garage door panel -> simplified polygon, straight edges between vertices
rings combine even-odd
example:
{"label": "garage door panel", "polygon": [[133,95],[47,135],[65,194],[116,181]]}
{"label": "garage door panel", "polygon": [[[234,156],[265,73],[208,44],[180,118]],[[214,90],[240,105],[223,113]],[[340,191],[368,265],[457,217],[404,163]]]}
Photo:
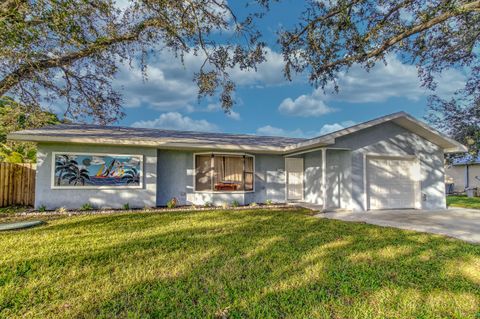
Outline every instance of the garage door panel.
{"label": "garage door panel", "polygon": [[370,209],[384,209],[407,208],[415,208],[416,181],[415,174],[415,161],[408,159],[369,158],[367,161],[367,170],[368,200]]}

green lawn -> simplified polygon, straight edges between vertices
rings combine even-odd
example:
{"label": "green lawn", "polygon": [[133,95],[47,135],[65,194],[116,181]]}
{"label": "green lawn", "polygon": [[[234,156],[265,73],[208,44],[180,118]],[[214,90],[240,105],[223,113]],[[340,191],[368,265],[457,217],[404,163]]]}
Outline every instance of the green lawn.
{"label": "green lawn", "polygon": [[67,217],[49,220],[48,225],[20,232],[0,233],[0,318],[165,318],[391,318],[480,318],[480,246],[445,237],[355,223],[350,223],[315,218],[304,211],[253,211],[215,211],[150,214],[125,214]]}
{"label": "green lawn", "polygon": [[0,207],[0,215],[8,214],[12,214],[24,212],[26,209],[27,211],[27,207],[19,206],[10,206],[6,207]]}
{"label": "green lawn", "polygon": [[480,209],[480,197],[468,198],[470,197],[464,196],[447,196],[447,204],[448,206],[469,208]]}

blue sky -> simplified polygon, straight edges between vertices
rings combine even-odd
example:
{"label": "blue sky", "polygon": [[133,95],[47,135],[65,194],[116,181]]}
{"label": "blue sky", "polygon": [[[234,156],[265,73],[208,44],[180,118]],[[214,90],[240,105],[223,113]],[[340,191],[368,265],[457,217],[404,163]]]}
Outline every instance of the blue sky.
{"label": "blue sky", "polygon": [[[305,75],[297,75],[291,83],[285,80],[282,73],[283,62],[276,40],[276,30],[283,26],[291,26],[297,22],[303,8],[299,1],[285,1],[272,5],[272,9],[257,25],[263,33],[262,40],[268,43],[267,61],[259,67],[257,72],[245,72],[233,69],[230,74],[237,85],[235,96],[237,102],[230,115],[224,114],[215,98],[198,101],[196,87],[192,80],[193,74],[202,62],[201,58],[190,54],[185,57],[185,66],[168,52],[162,51],[150,60],[148,71],[148,81],[144,82],[138,69],[123,68],[114,83],[124,96],[124,106],[127,116],[118,124],[128,126],[186,130],[211,131],[301,137],[311,137],[390,113],[401,111],[405,111],[419,118],[423,117],[427,108],[426,99],[431,92],[420,87],[415,66],[403,63],[397,56],[387,56],[388,65],[381,63],[367,73],[356,65],[346,74],[339,74],[340,91],[338,94],[324,93],[311,86],[305,79]],[[446,70],[438,80],[437,94],[447,97],[464,85],[465,77],[459,70]],[[246,12],[242,1],[238,1],[231,5],[240,16]]]}

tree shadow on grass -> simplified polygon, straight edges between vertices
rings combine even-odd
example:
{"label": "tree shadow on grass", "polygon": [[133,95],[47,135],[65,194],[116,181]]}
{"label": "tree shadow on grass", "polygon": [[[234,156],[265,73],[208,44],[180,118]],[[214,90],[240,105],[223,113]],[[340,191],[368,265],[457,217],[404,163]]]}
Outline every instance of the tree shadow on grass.
{"label": "tree shadow on grass", "polygon": [[[114,286],[74,305],[63,312],[53,306],[49,311],[68,317],[186,317],[322,317],[357,318],[380,317],[463,317],[474,316],[480,300],[479,283],[452,267],[479,263],[480,247],[443,237],[368,225],[319,219],[294,212],[287,213],[262,211],[238,212],[220,211],[169,215],[145,215],[141,218],[127,216],[113,221],[102,216],[96,225],[108,233],[129,222],[143,220],[121,230],[129,235],[110,245],[90,250],[84,249],[53,253],[43,258],[34,258],[29,261],[40,271],[45,264],[61,265],[68,272],[69,265],[80,273],[85,266],[96,271],[89,280],[68,274],[73,279],[78,278],[76,285],[98,286],[100,282],[115,282]],[[76,222],[77,227],[68,224],[55,226],[59,232],[64,225],[69,230],[90,226]],[[63,298],[79,293],[74,286]],[[38,286],[39,293],[49,287]],[[145,233],[133,235],[147,228]]]}

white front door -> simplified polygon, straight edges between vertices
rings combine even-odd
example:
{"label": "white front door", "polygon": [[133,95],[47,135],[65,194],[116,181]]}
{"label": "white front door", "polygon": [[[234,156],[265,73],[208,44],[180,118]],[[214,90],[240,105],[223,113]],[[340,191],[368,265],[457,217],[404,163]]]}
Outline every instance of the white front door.
{"label": "white front door", "polygon": [[304,177],[303,158],[285,158],[286,174],[287,196],[287,200],[303,200],[303,181]]}
{"label": "white front door", "polygon": [[416,208],[417,194],[418,168],[415,161],[410,159],[392,158],[369,158],[367,161],[367,172],[368,194],[369,209],[385,209],[408,208]]}

